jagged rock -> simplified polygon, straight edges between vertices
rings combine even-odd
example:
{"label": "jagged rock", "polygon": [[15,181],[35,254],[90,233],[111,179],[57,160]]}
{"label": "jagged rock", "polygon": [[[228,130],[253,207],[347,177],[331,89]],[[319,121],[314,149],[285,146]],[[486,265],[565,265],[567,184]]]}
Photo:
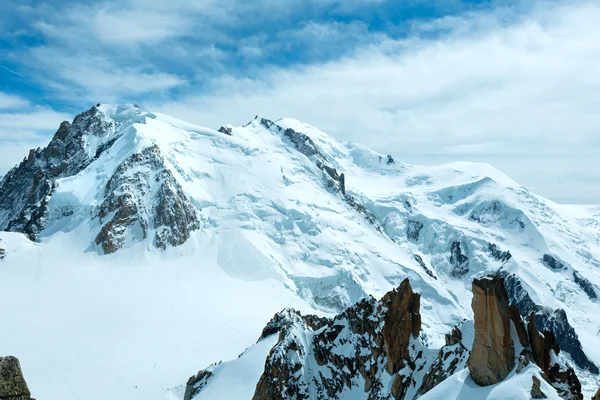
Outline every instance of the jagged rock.
{"label": "jagged rock", "polygon": [[228,126],[222,126],[217,130],[220,132],[230,136],[232,135],[232,128]]}
{"label": "jagged rock", "polygon": [[583,289],[590,299],[594,300],[598,297],[593,284],[576,271],[573,271],[573,273],[574,281]]}
{"label": "jagged rock", "polygon": [[541,383],[539,379],[534,375],[533,377],[532,375],[532,380],[531,397],[534,399],[543,399],[548,397],[542,392],[541,387]]}
{"label": "jagged rock", "polygon": [[412,220],[408,220],[407,227],[407,238],[416,242],[418,242],[420,235],[421,230],[423,229],[424,225],[421,221]]}
{"label": "jagged rock", "polygon": [[544,254],[543,258],[542,259],[542,263],[547,267],[555,271],[566,270],[567,268],[564,263],[555,257],[549,254]]}
{"label": "jagged rock", "polygon": [[595,374],[599,373],[598,367],[590,361],[585,352],[576,332],[569,322],[565,311],[561,309],[554,310],[535,304],[517,277],[513,274],[509,274],[504,271],[500,271],[500,275],[505,278],[505,286],[510,298],[510,304],[514,304],[519,310],[521,315],[530,315],[531,311],[535,313],[535,322],[538,329],[554,332],[556,340],[562,351],[568,352],[575,363],[582,369],[586,369]]}
{"label": "jagged rock", "polygon": [[190,400],[199,393],[202,389],[208,382],[213,375],[212,371],[206,370],[200,370],[198,374],[191,377],[187,381],[185,390],[183,400]]}
{"label": "jagged rock", "polygon": [[560,351],[560,348],[556,342],[554,334],[547,330],[542,333],[538,331],[535,320],[535,314],[531,313],[529,318],[528,327],[529,340],[530,340],[533,357],[536,363],[544,373],[548,374],[551,366],[551,351],[554,351],[557,356]]}
{"label": "jagged rock", "polygon": [[451,245],[450,253],[451,253],[449,261],[453,267],[451,273],[452,276],[457,277],[461,277],[465,275],[469,272],[469,260],[467,256],[462,253],[462,249],[460,241],[454,241]]}
{"label": "jagged rock", "polygon": [[306,325],[315,331],[327,325],[329,319],[312,315],[301,315],[300,312],[292,309],[286,309],[275,314],[262,331],[259,341],[288,328],[299,318],[303,320]]}
{"label": "jagged rock", "polygon": [[[413,291],[407,278],[400,284],[399,288],[388,293],[379,303],[372,297],[365,298],[330,320],[311,317],[307,319],[296,312],[287,310],[275,316],[263,331],[262,337],[268,336],[279,331],[279,340],[267,358],[264,372],[257,385],[253,400],[293,398],[306,400],[310,394],[315,394],[317,399],[339,399],[345,389],[361,384],[366,397],[374,399],[391,398],[402,399],[409,389],[417,391],[416,383],[408,371],[414,371],[424,367],[425,363],[413,340],[419,335],[421,322],[419,310],[420,296]],[[394,378],[391,389],[382,386],[382,373],[391,373]],[[312,374],[316,371],[304,367],[313,362],[327,373]],[[315,361],[308,360],[313,356]]]}
{"label": "jagged rock", "polygon": [[502,278],[495,276],[474,280],[472,285],[473,295],[472,305],[474,316],[475,337],[471,354],[467,363],[471,376],[478,385],[485,386],[495,384],[505,379],[513,368],[515,360],[514,347],[510,332],[510,318],[508,302],[508,295],[504,287]]}
{"label": "jagged rock", "polygon": [[488,246],[488,250],[492,256],[493,257],[497,260],[504,263],[508,261],[512,258],[510,251],[503,251],[495,244],[489,243]]}
{"label": "jagged rock", "polygon": [[388,356],[387,365],[387,369],[390,374],[394,374],[404,367],[405,362],[408,357],[408,345],[411,337],[417,338],[421,328],[420,301],[420,295],[413,292],[408,279],[405,279],[397,290],[395,289],[388,293],[382,298],[381,302],[387,309],[384,321],[383,335],[384,347]]}
{"label": "jagged rock", "polygon": [[569,367],[563,370],[559,364],[554,364],[550,369],[548,376],[548,380],[562,398],[566,400],[583,400],[584,398],[581,392],[582,387],[580,382],[573,369]]}
{"label": "jagged rock", "polygon": [[387,164],[391,164],[395,163],[395,161],[391,155],[387,155]]}
{"label": "jagged rock", "polygon": [[462,333],[458,326],[453,328],[452,333],[445,335],[446,345],[439,350],[438,358],[432,364],[429,370],[423,378],[421,386],[417,392],[417,396],[421,396],[429,391],[459,370],[464,369],[469,355],[469,351],[462,343]]}
{"label": "jagged rock", "polygon": [[153,243],[157,248],[164,249],[168,246],[177,246],[183,244],[189,237],[191,232],[199,228],[199,221],[196,210],[171,172],[165,165],[163,157],[158,146],[154,145],[131,156],[120,165],[107,183],[105,189],[106,197],[99,209],[97,216],[103,226],[95,240],[96,245],[100,246],[105,254],[113,253],[125,245],[126,241],[139,241],[145,239],[152,228],[155,232]]}
{"label": "jagged rock", "polygon": [[20,364],[18,359],[9,355],[8,357],[0,357],[0,399],[5,400],[31,400],[31,395],[28,387],[23,375]]}
{"label": "jagged rock", "polygon": [[437,278],[433,273],[426,265],[421,256],[417,254],[413,254],[414,259],[417,261],[429,276],[437,280]]}
{"label": "jagged rock", "polygon": [[31,150],[28,156],[17,166],[9,171],[0,182],[0,230],[6,230],[24,233],[32,240],[36,240],[39,233],[46,224],[47,206],[55,187],[54,181],[59,178],[75,175],[88,166],[95,158],[97,151],[92,148],[92,144],[106,145],[106,141],[111,139],[115,132],[115,122],[108,119],[96,106],[75,117],[72,124],[65,121],[61,125],[46,148],[42,149]]}
{"label": "jagged rock", "polygon": [[518,309],[515,305],[510,305],[509,310],[510,318],[514,325],[518,335],[521,346],[526,347],[529,345],[529,341],[525,324]]}

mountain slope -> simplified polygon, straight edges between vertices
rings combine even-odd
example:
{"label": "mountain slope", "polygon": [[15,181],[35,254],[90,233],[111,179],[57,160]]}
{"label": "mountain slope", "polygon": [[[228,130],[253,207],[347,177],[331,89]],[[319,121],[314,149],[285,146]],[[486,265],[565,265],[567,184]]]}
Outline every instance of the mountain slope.
{"label": "mountain slope", "polygon": [[[204,364],[234,357],[255,341],[256,334],[276,311],[291,306],[305,312],[331,316],[369,295],[377,299],[409,277],[415,290],[423,295],[423,344],[438,349],[445,343],[445,335],[457,324],[472,317],[470,283],[473,278],[501,269],[514,282],[508,291],[523,312],[536,311],[541,329],[555,326],[571,345],[560,345],[582,372],[579,377],[593,389],[600,353],[596,346],[600,323],[595,317],[599,284],[600,212],[597,207],[561,206],[531,193],[488,165],[462,163],[431,167],[408,165],[355,144],[338,142],[315,128],[292,119],[273,121],[257,117],[244,127],[223,126],[218,132],[132,106],[99,105],[61,126],[47,148],[36,150],[0,181],[0,226],[5,256],[0,269],[2,312],[15,326],[0,333],[0,350],[17,356],[31,376],[27,378],[33,392],[52,398],[163,398],[164,392]],[[108,384],[90,394],[85,387],[94,383],[81,377],[80,365],[88,376],[102,377]],[[30,349],[39,340],[46,353]],[[43,375],[50,368],[58,375]],[[23,299],[9,307],[13,298]]]}

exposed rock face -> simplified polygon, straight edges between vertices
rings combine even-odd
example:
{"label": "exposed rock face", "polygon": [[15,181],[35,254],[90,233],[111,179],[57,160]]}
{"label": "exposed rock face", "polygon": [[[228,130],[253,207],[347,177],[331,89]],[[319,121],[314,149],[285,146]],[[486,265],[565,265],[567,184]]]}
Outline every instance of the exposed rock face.
{"label": "exposed rock face", "polygon": [[414,259],[417,261],[429,276],[437,280],[437,278],[434,274],[427,266],[421,256],[417,254],[413,254]]}
{"label": "exposed rock face", "polygon": [[595,374],[599,373],[598,367],[593,363],[589,359],[584,352],[582,345],[574,328],[570,325],[565,311],[561,309],[554,310],[535,304],[517,277],[504,271],[500,271],[501,276],[505,277],[505,286],[509,295],[510,303],[516,306],[522,316],[530,315],[533,311],[535,314],[535,321],[537,329],[545,331],[550,331],[554,333],[556,340],[562,351],[568,352],[575,363],[582,369],[586,369]]}
{"label": "exposed rock face", "polygon": [[221,126],[218,130],[218,131],[227,135],[230,136],[232,135],[232,128],[229,126]]}
{"label": "exposed rock face", "polygon": [[0,357],[0,399],[5,400],[31,400],[31,395],[29,389],[23,376],[19,361],[17,358],[10,356],[6,357]]}
{"label": "exposed rock face", "polygon": [[588,296],[589,298],[593,300],[598,298],[596,291],[593,284],[588,280],[576,271],[573,271],[573,274],[574,280],[585,292]]}
{"label": "exposed rock face", "polygon": [[469,272],[469,260],[467,256],[463,254],[461,244],[459,241],[453,241],[451,245],[449,262],[453,267],[451,273],[452,277],[461,277],[465,275]]}
{"label": "exposed rock face", "polygon": [[600,387],[596,392],[592,398],[592,400],[600,400]]}
{"label": "exposed rock face", "polygon": [[544,254],[543,258],[542,259],[542,263],[549,268],[556,271],[566,270],[567,268],[562,261],[561,261],[552,255],[548,254]]}
{"label": "exposed rock face", "polygon": [[381,302],[387,309],[384,320],[383,335],[384,347],[388,356],[387,363],[387,369],[390,374],[394,374],[404,367],[405,362],[408,358],[408,346],[412,337],[417,338],[421,330],[420,300],[420,295],[413,293],[412,289],[407,279],[401,283],[400,287],[389,292],[382,298]]}
{"label": "exposed rock face", "polygon": [[408,239],[413,241],[418,242],[420,235],[421,230],[423,229],[424,225],[421,221],[412,220],[408,220],[407,227],[407,237]]}
{"label": "exposed rock face", "polygon": [[458,371],[464,369],[469,355],[469,352],[462,342],[462,331],[456,326],[449,335],[448,333],[445,338],[446,345],[440,349],[437,360],[435,360],[423,378],[421,386],[417,392],[418,396],[423,395],[452,375]]}
{"label": "exposed rock face", "polygon": [[190,400],[202,390],[202,389],[208,382],[213,375],[212,371],[206,370],[200,370],[198,374],[191,377],[187,381],[185,390],[183,400]]}
{"label": "exposed rock face", "polygon": [[548,377],[549,381],[563,399],[568,400],[583,400],[584,398],[581,392],[582,387],[580,382],[573,369],[569,367],[565,368],[555,363],[551,368]]}
{"label": "exposed rock face", "polygon": [[527,331],[523,320],[521,316],[517,307],[512,304],[509,308],[509,312],[510,318],[514,325],[518,335],[519,341],[522,347],[526,347],[529,345],[529,341]]}
{"label": "exposed rock face", "polygon": [[[414,293],[408,280],[404,280],[396,291],[389,292],[379,303],[371,297],[364,299],[329,321],[313,317],[302,317],[298,313],[287,310],[275,316],[265,329],[261,337],[279,331],[279,341],[269,354],[265,366],[265,370],[258,383],[253,399],[258,400],[291,398],[304,399],[315,393],[318,399],[339,399],[344,390],[358,386],[364,390],[365,398],[380,399],[388,398],[403,399],[409,390],[416,394],[418,387],[412,376],[413,371],[425,368],[427,363],[419,349],[419,343],[415,340],[420,331],[421,319],[419,311],[420,295]],[[382,384],[382,374],[390,374],[394,378],[390,394]],[[327,372],[317,373],[317,369]]]}
{"label": "exposed rock face", "polygon": [[189,237],[191,232],[199,228],[199,221],[196,210],[187,197],[171,172],[165,165],[163,157],[158,147],[154,145],[134,154],[120,165],[107,183],[105,189],[106,197],[99,209],[97,216],[103,226],[95,241],[106,254],[114,252],[123,247],[127,241],[139,241],[145,239],[150,231],[154,230],[154,245],[158,248],[164,249],[168,246],[177,246],[183,244]]}
{"label": "exposed rock face", "polygon": [[488,246],[488,250],[491,255],[497,260],[504,263],[508,261],[512,258],[510,251],[503,251],[495,244],[489,243]]}
{"label": "exposed rock face", "polygon": [[535,321],[535,315],[531,312],[528,325],[528,332],[531,344],[531,348],[535,362],[541,368],[544,373],[548,374],[551,366],[551,350],[556,354],[558,354],[560,350],[557,344],[553,333],[549,331],[545,331],[541,334],[538,330]]}
{"label": "exposed rock face", "polygon": [[534,399],[543,399],[548,397],[542,392],[541,387],[541,383],[539,379],[535,376],[532,376],[532,380],[531,397]]}
{"label": "exposed rock face", "polygon": [[[95,106],[89,110],[76,116],[72,124],[66,121],[62,123],[47,147],[42,149],[31,150],[28,157],[23,160],[20,164],[8,172],[0,182],[0,230],[5,230],[25,233],[30,239],[35,240],[46,223],[48,201],[55,187],[54,181],[59,178],[71,176],[77,174],[90,164],[97,156],[103,144],[105,149],[109,147],[108,142],[114,142],[115,122],[105,118],[105,114]],[[98,148],[94,147],[99,143]]]}
{"label": "exposed rock face", "polygon": [[482,386],[487,386],[495,384],[505,379],[513,368],[515,363],[515,354],[510,332],[510,318],[508,300],[508,295],[504,287],[503,279],[498,277],[475,279],[472,285],[473,295],[472,306],[474,314],[475,337],[471,354],[467,363],[471,374],[475,382]]}

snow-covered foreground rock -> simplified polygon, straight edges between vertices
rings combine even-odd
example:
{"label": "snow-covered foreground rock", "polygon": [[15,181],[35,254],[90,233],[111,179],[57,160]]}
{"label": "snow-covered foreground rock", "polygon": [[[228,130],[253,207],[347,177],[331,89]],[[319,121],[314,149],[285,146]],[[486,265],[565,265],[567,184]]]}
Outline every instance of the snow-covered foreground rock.
{"label": "snow-covered foreground rock", "polygon": [[[600,326],[598,297],[600,282],[600,207],[557,205],[532,193],[488,165],[462,163],[428,167],[408,165],[355,144],[338,142],[315,128],[292,119],[272,121],[257,117],[244,127],[223,126],[218,132],[132,106],[99,105],[78,116],[71,125],[64,122],[47,148],[34,150],[0,181],[0,266],[0,314],[5,322],[0,330],[0,353],[19,357],[33,396],[42,399],[153,399],[176,398],[185,377],[218,360],[234,359],[253,343],[273,314],[285,308],[330,317],[368,296],[379,299],[408,277],[415,292],[421,294],[422,319],[419,340],[424,349],[441,349],[447,333],[464,320],[472,320],[471,280],[499,270],[506,280],[510,302],[524,315],[534,312],[538,330],[553,330],[562,353],[575,368],[588,396],[597,389],[597,367],[600,363]],[[255,358],[263,358],[264,349],[252,349]]]}
{"label": "snow-covered foreground rock", "polygon": [[[424,346],[421,331],[420,295],[413,291],[407,278],[397,288],[387,293],[379,302],[369,296],[331,319],[306,315],[287,309],[275,315],[265,328],[256,345],[247,350],[236,360],[212,366],[191,377],[186,384],[183,400],[248,398],[254,400],[285,399],[414,399],[418,398],[441,399],[516,399],[549,398],[571,400],[583,400],[581,383],[556,344],[553,332],[537,330],[534,318],[530,317],[527,326],[516,308],[510,307],[503,279],[497,276],[489,276],[473,281],[473,301],[474,323],[464,321],[446,335],[445,346],[438,351]],[[231,371],[246,371],[243,384],[236,383],[239,376]],[[269,346],[263,371],[258,380],[258,371]],[[248,383],[249,378],[257,382],[255,386]]]}

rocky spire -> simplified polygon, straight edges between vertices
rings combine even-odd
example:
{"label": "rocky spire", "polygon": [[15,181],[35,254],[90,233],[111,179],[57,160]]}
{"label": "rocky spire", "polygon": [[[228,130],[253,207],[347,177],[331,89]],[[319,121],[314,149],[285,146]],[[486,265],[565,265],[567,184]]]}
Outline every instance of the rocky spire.
{"label": "rocky spire", "polygon": [[471,354],[467,363],[472,377],[476,383],[482,386],[487,386],[495,384],[505,379],[514,367],[515,357],[514,345],[510,333],[510,318],[508,296],[503,283],[503,279],[495,276],[474,280],[472,285],[473,295],[472,305],[474,316],[475,337]]}
{"label": "rocky spire", "polygon": [[31,400],[31,395],[28,387],[23,375],[19,361],[16,357],[8,356],[6,357],[0,357],[0,399],[15,400]]}

